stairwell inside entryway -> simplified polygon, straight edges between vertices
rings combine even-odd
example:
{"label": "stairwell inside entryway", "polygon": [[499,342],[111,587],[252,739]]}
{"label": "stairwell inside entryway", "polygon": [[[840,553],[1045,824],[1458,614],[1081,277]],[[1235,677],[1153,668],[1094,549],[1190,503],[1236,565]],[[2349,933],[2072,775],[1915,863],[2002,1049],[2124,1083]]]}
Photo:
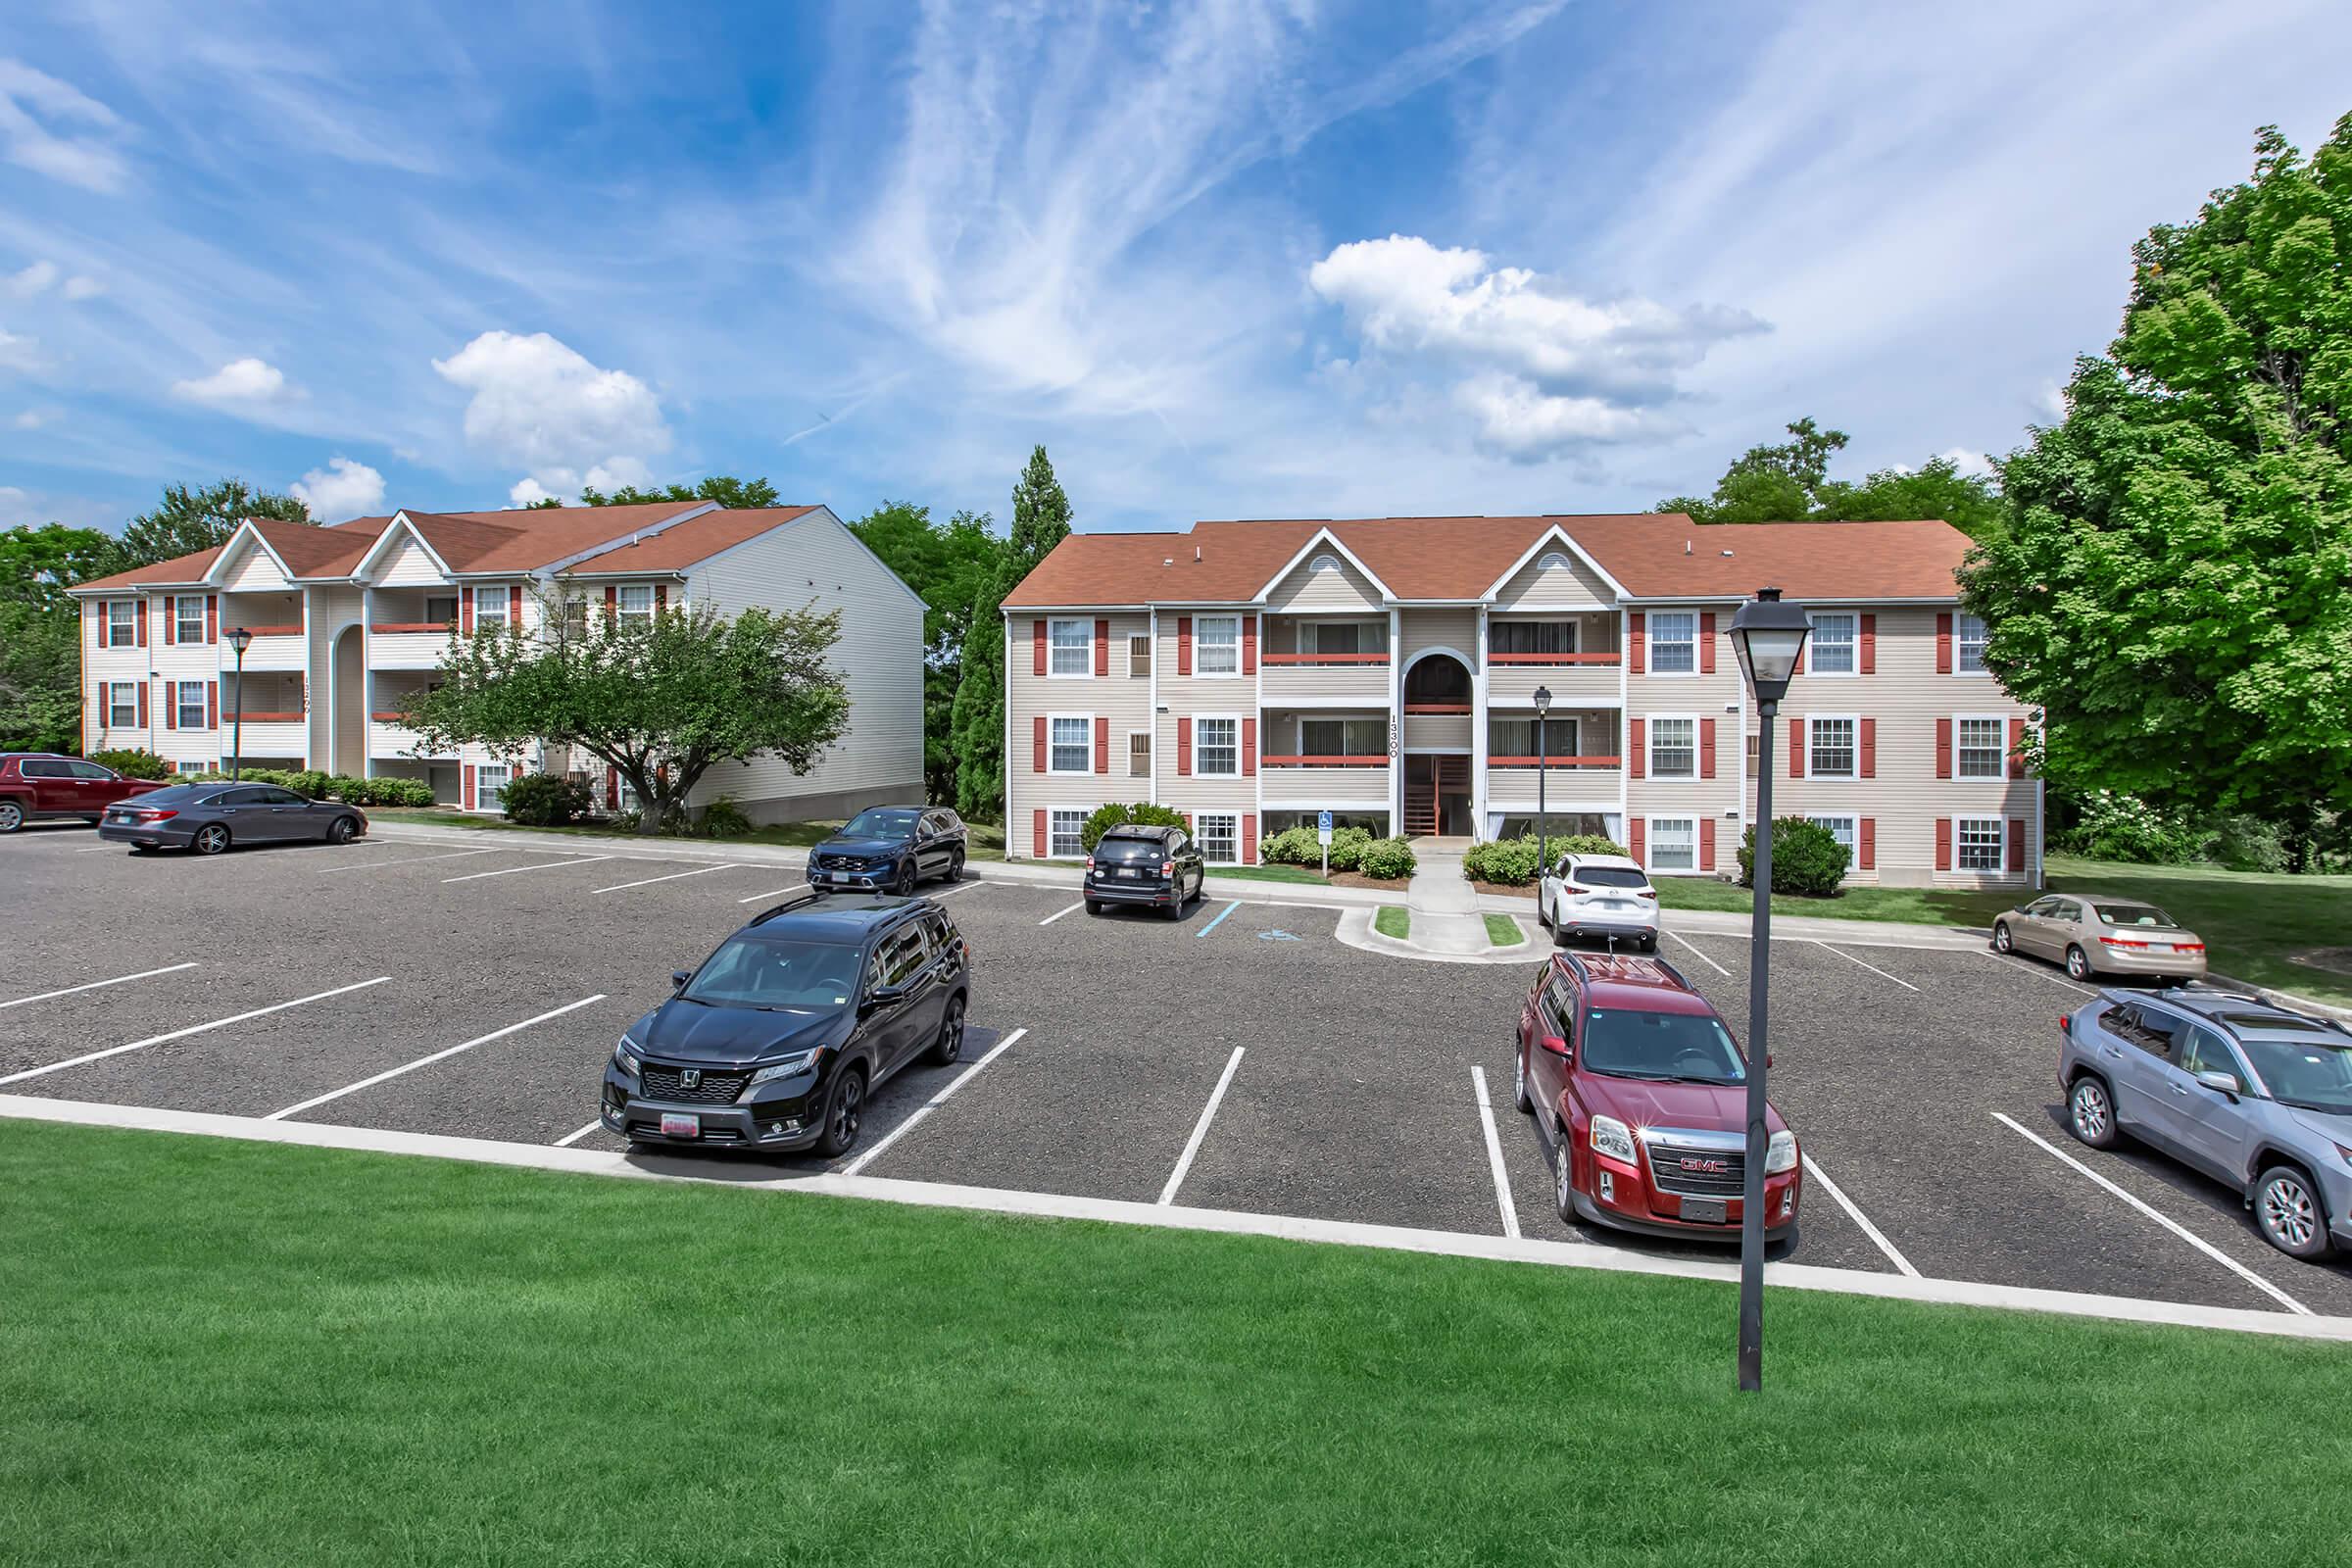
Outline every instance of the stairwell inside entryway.
{"label": "stairwell inside entryway", "polygon": [[1471,759],[1464,754],[1439,754],[1407,757],[1402,833],[1409,839],[1433,836],[1442,832],[1458,836],[1471,833],[1470,774]]}

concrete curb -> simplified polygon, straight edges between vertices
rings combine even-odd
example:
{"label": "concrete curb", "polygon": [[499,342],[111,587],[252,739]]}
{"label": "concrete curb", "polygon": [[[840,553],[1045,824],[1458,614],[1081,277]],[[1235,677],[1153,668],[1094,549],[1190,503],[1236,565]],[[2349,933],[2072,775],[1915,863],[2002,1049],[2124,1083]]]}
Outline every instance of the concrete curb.
{"label": "concrete curb", "polygon": [[[1479,1235],[858,1176],[771,1177],[711,1175],[711,1161],[670,1161],[577,1149],[27,1097],[0,1096],[0,1117],[445,1159],[627,1179],[687,1182],[766,1192],[798,1192],[930,1207],[1262,1237],[1300,1242],[1737,1284],[1737,1263],[1657,1257],[1580,1243]],[[1774,1287],[1937,1304],[2032,1311],[2115,1322],[2212,1329],[2352,1344],[2352,1317],[2311,1316],[1782,1263],[1766,1263],[1765,1282]]]}
{"label": "concrete curb", "polygon": [[[1341,944],[1382,956],[1430,962],[1465,964],[1526,963],[1535,961],[1546,949],[1527,940],[1511,948],[1489,948],[1477,953],[1450,953],[1428,950],[1410,941],[1388,937],[1373,929],[1374,909],[1351,909],[1342,913],[1334,936]],[[1414,914],[1414,924],[1417,928],[1422,917]]]}

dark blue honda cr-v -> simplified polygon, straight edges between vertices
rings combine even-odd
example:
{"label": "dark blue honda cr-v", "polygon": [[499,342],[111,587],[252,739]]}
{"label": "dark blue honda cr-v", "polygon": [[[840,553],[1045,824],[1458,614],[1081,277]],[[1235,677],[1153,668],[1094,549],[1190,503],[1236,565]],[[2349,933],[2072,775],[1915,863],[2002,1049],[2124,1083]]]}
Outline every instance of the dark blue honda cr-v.
{"label": "dark blue honda cr-v", "polygon": [[964,823],[950,809],[933,807],[876,807],[858,813],[837,832],[811,848],[807,867],[811,885],[820,891],[855,889],[892,892],[910,897],[918,881],[938,876],[953,882],[960,877],[966,859],[968,834]]}

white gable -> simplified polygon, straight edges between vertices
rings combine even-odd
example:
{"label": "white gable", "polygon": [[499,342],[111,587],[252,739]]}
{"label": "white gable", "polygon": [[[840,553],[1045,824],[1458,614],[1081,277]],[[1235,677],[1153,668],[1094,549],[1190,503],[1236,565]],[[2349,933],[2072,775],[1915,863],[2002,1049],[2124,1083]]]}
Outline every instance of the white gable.
{"label": "white gable", "polygon": [[1321,544],[1294,565],[1267,591],[1267,609],[1280,612],[1345,612],[1383,608],[1383,599],[1372,581],[1337,551]]}
{"label": "white gable", "polygon": [[1494,598],[1495,610],[1575,609],[1609,608],[1615,604],[1615,593],[1589,564],[1556,539],[1550,540],[1507,580]]}
{"label": "white gable", "polygon": [[371,579],[378,585],[440,585],[448,581],[426,551],[404,524],[394,524],[398,535],[377,559]]}
{"label": "white gable", "polygon": [[221,582],[228,590],[260,592],[285,590],[290,584],[270,554],[248,537],[234,546]]}

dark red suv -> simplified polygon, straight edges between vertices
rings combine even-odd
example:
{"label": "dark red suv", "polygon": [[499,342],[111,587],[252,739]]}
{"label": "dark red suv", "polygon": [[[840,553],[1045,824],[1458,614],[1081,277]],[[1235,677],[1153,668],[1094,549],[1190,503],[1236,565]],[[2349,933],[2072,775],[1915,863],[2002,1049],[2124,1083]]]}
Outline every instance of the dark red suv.
{"label": "dark red suv", "polygon": [[[1541,969],[1522,1006],[1515,1076],[1518,1107],[1538,1114],[1553,1142],[1557,1205],[1562,1216],[1648,1234],[1738,1241],[1743,1215],[1746,1057],[1716,1011],[1672,964],[1658,957],[1562,954]],[[1768,1106],[1764,1194],[1766,1237],[1777,1241],[1791,1233],[1797,1218],[1800,1182],[1798,1143],[1775,1107]]]}
{"label": "dark red suv", "polygon": [[167,782],[130,779],[97,763],[53,754],[0,753],[0,834],[13,833],[30,820],[79,817],[94,824],[112,803],[165,787]]}

